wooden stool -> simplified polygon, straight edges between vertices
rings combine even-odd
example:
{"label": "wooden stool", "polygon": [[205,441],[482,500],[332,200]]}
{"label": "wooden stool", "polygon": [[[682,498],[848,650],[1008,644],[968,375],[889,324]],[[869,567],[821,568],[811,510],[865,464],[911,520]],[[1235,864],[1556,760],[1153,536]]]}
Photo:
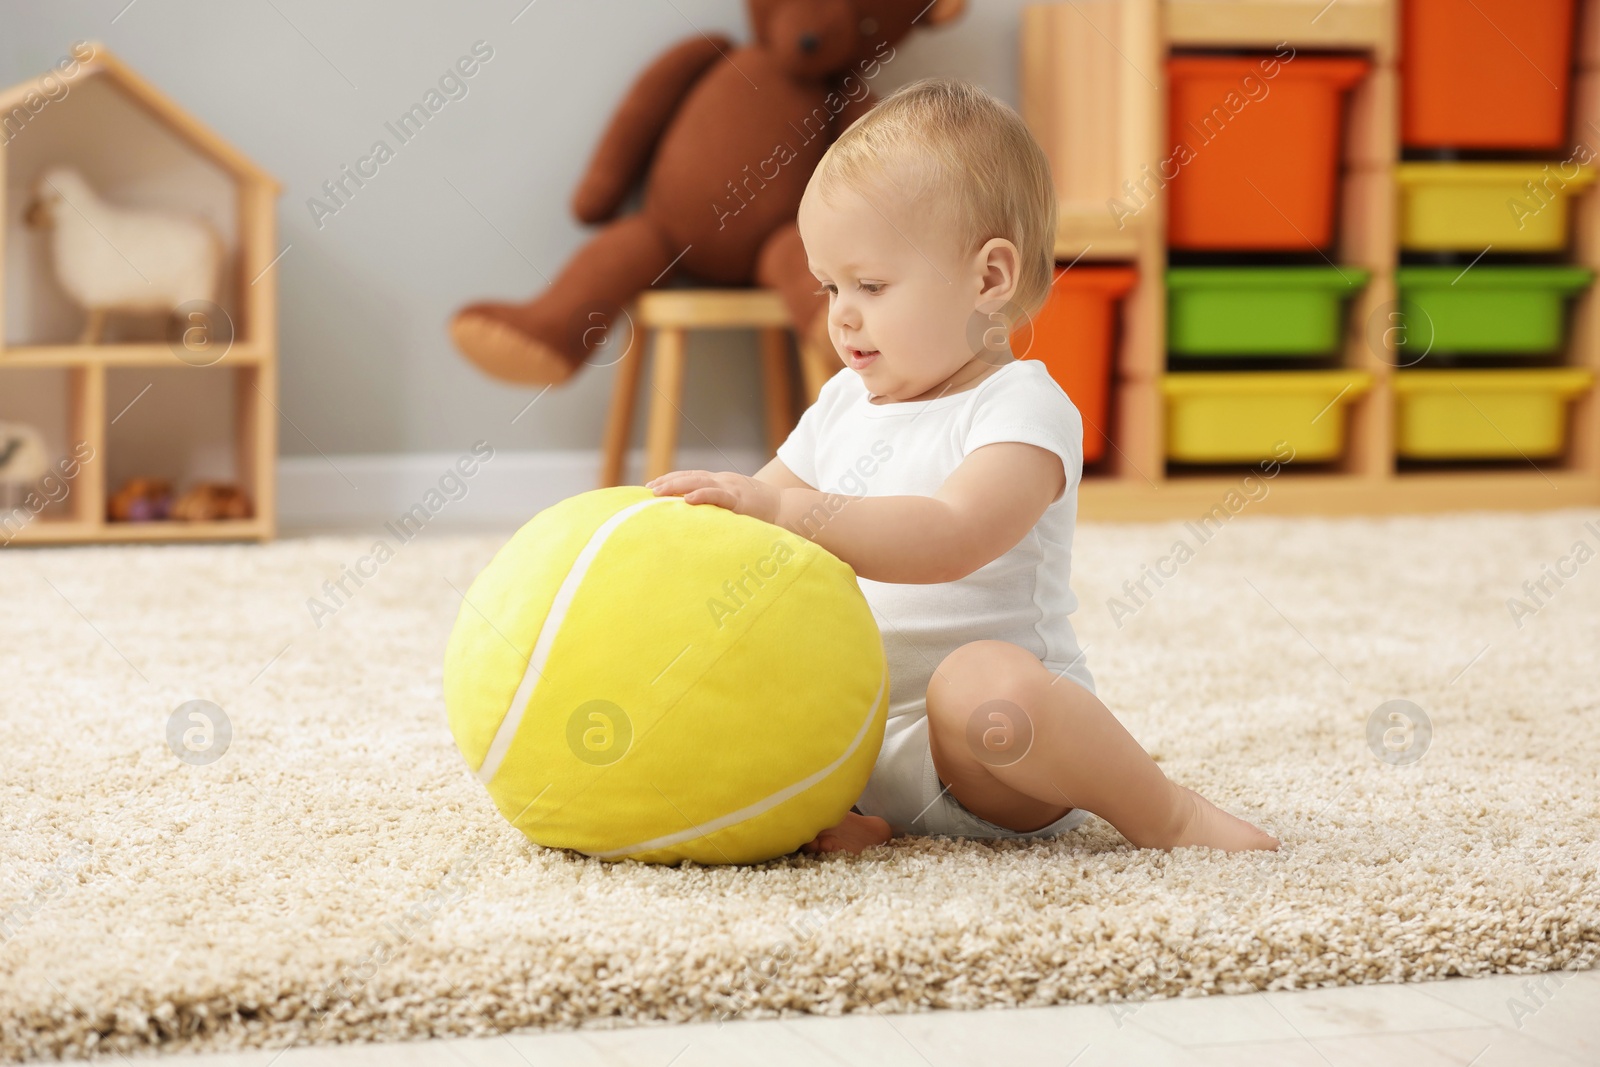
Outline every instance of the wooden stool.
{"label": "wooden stool", "polygon": [[[688,332],[693,329],[756,328],[760,331],[768,447],[773,453],[793,429],[796,420],[788,367],[789,315],[777,291],[766,289],[660,289],[643,292],[628,312],[632,320],[634,350],[623,357],[617,371],[605,432],[600,488],[621,484],[639,380],[646,356],[652,357],[655,365],[646,433],[646,481],[672,470],[679,428]],[[808,402],[813,402],[828,374],[827,363],[802,343],[800,355]]]}

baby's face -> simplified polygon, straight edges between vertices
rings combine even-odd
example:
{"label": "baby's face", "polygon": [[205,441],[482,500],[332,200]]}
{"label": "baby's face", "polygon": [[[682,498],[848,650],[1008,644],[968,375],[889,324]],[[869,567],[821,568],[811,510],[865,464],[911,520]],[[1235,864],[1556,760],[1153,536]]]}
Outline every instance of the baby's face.
{"label": "baby's face", "polygon": [[864,195],[848,187],[834,188],[824,199],[813,182],[804,194],[797,217],[810,268],[829,295],[828,333],[842,362],[861,376],[870,393],[894,401],[924,398],[971,361],[989,354],[973,338],[975,321],[989,325],[977,312],[984,279],[978,255],[964,256],[952,227],[942,217],[909,211],[898,197],[875,191]]}

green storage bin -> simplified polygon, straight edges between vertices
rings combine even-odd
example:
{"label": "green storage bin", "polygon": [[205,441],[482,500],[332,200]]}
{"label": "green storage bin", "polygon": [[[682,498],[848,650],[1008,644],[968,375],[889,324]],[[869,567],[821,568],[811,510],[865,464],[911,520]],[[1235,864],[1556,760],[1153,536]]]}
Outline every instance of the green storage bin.
{"label": "green storage bin", "polygon": [[1168,352],[1174,356],[1329,356],[1340,350],[1345,300],[1366,285],[1369,273],[1358,268],[1308,267],[1217,268],[1182,267],[1168,269]]}
{"label": "green storage bin", "polygon": [[1465,269],[1454,267],[1401,267],[1396,274],[1407,352],[1536,354],[1558,353],[1565,345],[1566,300],[1592,283],[1593,271],[1575,267],[1478,266]]}

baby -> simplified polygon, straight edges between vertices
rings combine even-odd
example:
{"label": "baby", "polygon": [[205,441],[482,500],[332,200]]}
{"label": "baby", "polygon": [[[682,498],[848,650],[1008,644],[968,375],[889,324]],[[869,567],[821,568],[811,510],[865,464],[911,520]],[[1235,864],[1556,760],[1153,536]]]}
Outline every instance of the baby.
{"label": "baby", "polygon": [[1005,327],[1042,307],[1052,281],[1056,210],[1048,162],[1017,113],[976,87],[944,79],[924,79],[895,92],[848,129],[822,158],[804,194],[797,218],[811,270],[828,295],[828,334],[846,369],[834,374],[771,461],[751,478],[734,472],[676,471],[650,481],[651,490],[761,518],[812,540],[852,566],[883,635],[891,688],[885,737],[869,783],[845,821],[819,834],[804,851],[860,851],[906,833],[990,838],[1043,837],[1075,828],[1094,812],[1139,847],[1206,846],[1228,850],[1277,849],[1277,840],[1169,779],[1100,700],[1068,617],[1077,604],[1068,582],[1083,450],[1080,414],[1040,361],[1013,358]]}

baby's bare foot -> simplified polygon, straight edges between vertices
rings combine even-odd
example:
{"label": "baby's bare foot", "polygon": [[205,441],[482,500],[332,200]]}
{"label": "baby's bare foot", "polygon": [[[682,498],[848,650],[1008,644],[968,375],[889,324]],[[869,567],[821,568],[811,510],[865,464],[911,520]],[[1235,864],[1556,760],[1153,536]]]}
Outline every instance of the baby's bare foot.
{"label": "baby's bare foot", "polygon": [[822,831],[813,841],[801,846],[802,852],[815,853],[841,851],[856,853],[888,842],[892,836],[891,826],[883,819],[875,816],[866,816],[850,811],[838,825]]}
{"label": "baby's bare foot", "polygon": [[1185,828],[1171,847],[1205,846],[1229,851],[1260,850],[1278,850],[1278,840],[1239,818],[1223,811],[1195,791],[1179,786],[1193,800],[1193,812]]}

